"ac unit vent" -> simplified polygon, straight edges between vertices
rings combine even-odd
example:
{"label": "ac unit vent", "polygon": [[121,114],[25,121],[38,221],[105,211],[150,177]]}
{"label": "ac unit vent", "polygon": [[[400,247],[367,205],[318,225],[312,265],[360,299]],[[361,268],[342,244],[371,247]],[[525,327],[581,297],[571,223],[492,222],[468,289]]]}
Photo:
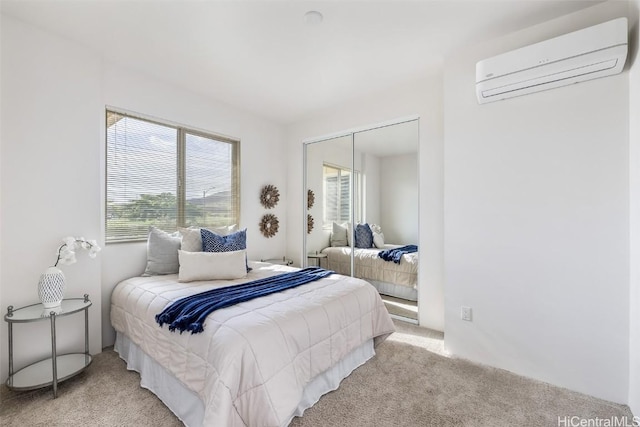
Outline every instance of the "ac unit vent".
{"label": "ac unit vent", "polygon": [[604,23],[528,46],[478,62],[476,66],[476,94],[480,104],[509,98],[620,73],[624,66],[628,50],[627,18],[619,18]]}

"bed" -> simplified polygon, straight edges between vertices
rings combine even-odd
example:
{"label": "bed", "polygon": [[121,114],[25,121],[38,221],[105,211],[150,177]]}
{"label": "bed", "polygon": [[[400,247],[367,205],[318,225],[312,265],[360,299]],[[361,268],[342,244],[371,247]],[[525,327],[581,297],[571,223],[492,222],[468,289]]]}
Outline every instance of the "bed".
{"label": "bed", "polygon": [[175,274],[127,279],[116,286],[112,294],[111,321],[117,333],[115,349],[127,363],[128,367],[141,373],[141,386],[151,390],[188,426],[285,426],[326,393],[337,388],[341,380],[375,354],[374,347],[394,331],[394,326],[377,291],[364,280],[334,274],[314,282],[215,311],[206,318],[203,333],[197,334],[171,332],[156,323],[155,318],[169,303],[186,296],[216,288],[245,282],[295,270],[291,267],[249,261],[252,270],[245,279],[179,283]]}
{"label": "bed", "polygon": [[[386,244],[380,248],[354,248],[354,276],[370,282],[380,293],[412,301],[417,301],[417,284],[418,256],[417,252],[403,255],[399,264],[381,259],[378,255],[380,251],[399,247],[400,245]],[[327,255],[327,268],[341,274],[350,275],[351,269],[351,248],[347,245],[337,247],[327,247],[321,251]]]}

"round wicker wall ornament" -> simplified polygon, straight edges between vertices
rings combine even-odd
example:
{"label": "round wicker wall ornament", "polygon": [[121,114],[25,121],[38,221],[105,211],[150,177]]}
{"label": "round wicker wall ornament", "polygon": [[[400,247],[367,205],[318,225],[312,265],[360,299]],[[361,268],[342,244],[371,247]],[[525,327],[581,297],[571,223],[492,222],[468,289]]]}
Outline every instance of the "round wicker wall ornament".
{"label": "round wicker wall ornament", "polygon": [[270,209],[276,206],[279,200],[279,192],[276,186],[271,185],[267,185],[262,188],[260,196],[260,201],[263,207]]}
{"label": "round wicker wall ornament", "polygon": [[310,234],[314,227],[314,220],[312,215],[308,214],[307,217],[307,233]]}
{"label": "round wicker wall ornament", "polygon": [[313,191],[309,189],[308,191],[307,198],[307,209],[311,209],[313,206],[315,202],[315,196]]}
{"label": "round wicker wall ornament", "polygon": [[265,237],[270,238],[274,236],[278,232],[279,226],[279,220],[275,215],[271,214],[266,214],[261,218],[260,225],[260,231]]}

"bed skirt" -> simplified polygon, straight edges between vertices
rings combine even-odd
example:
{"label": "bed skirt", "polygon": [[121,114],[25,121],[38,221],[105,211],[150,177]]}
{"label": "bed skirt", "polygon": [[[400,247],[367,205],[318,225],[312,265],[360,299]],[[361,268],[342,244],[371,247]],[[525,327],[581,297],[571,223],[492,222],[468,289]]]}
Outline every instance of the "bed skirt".
{"label": "bed skirt", "polygon": [[[142,350],[125,335],[117,332],[114,349],[127,364],[127,369],[137,371],[141,377],[140,386],[151,391],[188,427],[199,427],[203,425],[204,411],[204,405],[199,396],[187,387]],[[315,404],[321,396],[338,388],[342,380],[348,376],[358,367],[375,355],[373,340],[371,339],[355,349],[330,369],[315,378],[305,387],[302,399],[294,412],[283,426],[287,426],[293,417],[302,415],[304,411]]]}
{"label": "bed skirt", "polygon": [[391,283],[368,279],[362,279],[367,281],[373,285],[377,289],[380,294],[387,295],[394,297],[412,301],[417,301],[417,290],[406,286],[398,285]]}

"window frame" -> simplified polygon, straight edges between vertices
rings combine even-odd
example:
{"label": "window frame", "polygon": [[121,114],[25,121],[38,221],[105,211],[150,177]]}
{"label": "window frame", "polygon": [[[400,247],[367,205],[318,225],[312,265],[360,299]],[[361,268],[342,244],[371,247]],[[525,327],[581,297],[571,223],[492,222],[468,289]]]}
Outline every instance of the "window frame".
{"label": "window frame", "polygon": [[[343,172],[350,174],[348,187],[349,195],[349,200],[347,204],[348,213],[346,222],[351,222],[352,218],[357,222],[361,220],[361,212],[363,191],[362,186],[362,174],[357,170],[323,161],[323,175],[322,179],[323,185],[323,229],[332,229],[332,222],[341,223],[345,223],[345,220],[340,219],[342,203],[341,201],[342,189],[341,181]],[[330,219],[326,218],[326,202],[327,204],[326,178],[324,171],[324,167],[338,170],[336,185],[338,191],[337,200],[337,211],[338,219]]]}
{"label": "window frame", "polygon": [[231,192],[234,202],[232,208],[235,224],[239,224],[241,212],[240,159],[240,139],[176,123],[172,121],[159,119],[138,113],[124,110],[106,105],[105,112],[105,177],[104,216],[105,244],[147,241],[148,236],[147,232],[142,236],[134,236],[130,238],[109,238],[108,228],[109,160],[109,147],[108,138],[110,113],[137,120],[176,129],[176,181],[175,185],[176,199],[176,227],[187,227],[186,220],[186,179],[188,166],[186,163],[187,135],[215,140],[217,142],[227,143],[231,145]]}

